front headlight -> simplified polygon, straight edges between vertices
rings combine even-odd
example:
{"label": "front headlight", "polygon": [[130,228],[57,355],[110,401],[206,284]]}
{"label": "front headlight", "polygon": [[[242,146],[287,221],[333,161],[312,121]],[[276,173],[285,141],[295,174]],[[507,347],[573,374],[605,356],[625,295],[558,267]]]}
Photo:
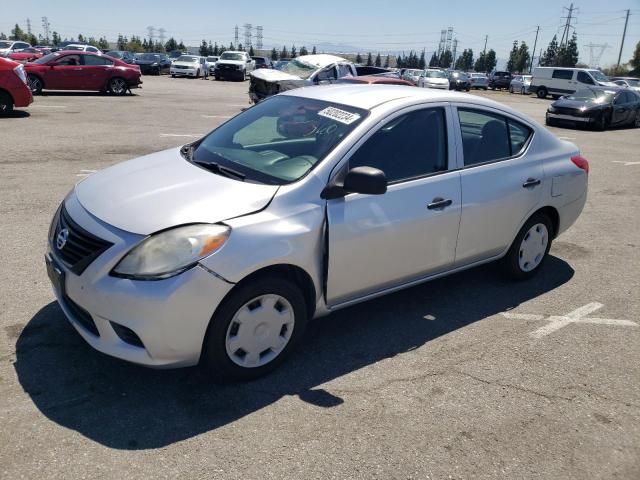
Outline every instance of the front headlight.
{"label": "front headlight", "polygon": [[554,113],[556,112],[556,108],[552,105],[548,107],[548,112],[550,113]]}
{"label": "front headlight", "polygon": [[18,65],[14,70],[14,71],[19,78],[26,84],[28,83],[27,78],[27,76],[23,65]]}
{"label": "front headlight", "polygon": [[159,63],[155,62],[151,65],[154,66],[158,66],[158,64]]}
{"label": "front headlight", "polygon": [[148,280],[155,280],[167,278],[178,274],[196,265],[198,261],[220,249],[229,237],[230,230],[229,226],[214,224],[196,224],[179,227],[161,232],[151,236],[128,252],[112,271],[112,275],[128,278],[134,278]]}

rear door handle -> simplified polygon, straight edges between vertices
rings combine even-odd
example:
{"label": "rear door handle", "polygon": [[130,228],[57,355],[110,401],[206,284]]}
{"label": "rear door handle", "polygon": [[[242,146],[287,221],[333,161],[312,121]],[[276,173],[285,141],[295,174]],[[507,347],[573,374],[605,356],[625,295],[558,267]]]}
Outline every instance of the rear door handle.
{"label": "rear door handle", "polygon": [[523,188],[527,188],[534,187],[541,184],[541,181],[538,179],[528,178],[525,183],[522,184]]}
{"label": "rear door handle", "polygon": [[433,201],[426,206],[430,210],[440,210],[445,208],[451,205],[452,204],[452,200],[448,199],[444,199],[440,197],[437,197],[432,200]]}

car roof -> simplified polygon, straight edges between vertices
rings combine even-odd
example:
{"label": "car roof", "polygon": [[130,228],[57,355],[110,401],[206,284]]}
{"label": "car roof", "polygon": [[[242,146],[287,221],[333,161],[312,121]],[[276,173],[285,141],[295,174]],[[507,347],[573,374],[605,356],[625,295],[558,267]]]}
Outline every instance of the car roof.
{"label": "car roof", "polygon": [[334,84],[323,86],[313,86],[286,91],[282,95],[303,97],[341,104],[363,109],[370,110],[378,106],[392,101],[403,100],[408,104],[432,101],[437,102],[451,102],[469,103],[501,109],[513,113],[517,116],[522,117],[512,109],[492,100],[485,98],[455,91],[418,88],[411,86],[377,84],[379,85],[347,84]]}
{"label": "car roof", "polygon": [[327,54],[317,54],[315,55],[305,55],[296,57],[296,59],[302,62],[319,67],[324,67],[336,63],[347,62],[347,60],[341,57],[336,56]]}

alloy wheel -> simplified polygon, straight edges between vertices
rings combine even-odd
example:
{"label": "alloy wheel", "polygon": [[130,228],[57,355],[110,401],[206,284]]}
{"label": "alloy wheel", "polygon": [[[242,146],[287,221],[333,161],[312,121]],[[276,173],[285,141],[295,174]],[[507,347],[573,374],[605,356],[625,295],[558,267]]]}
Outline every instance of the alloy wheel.
{"label": "alloy wheel", "polygon": [[123,79],[119,78],[115,78],[110,81],[110,88],[111,92],[117,95],[121,95],[125,93],[126,91],[126,83]]}
{"label": "alloy wheel", "polygon": [[295,325],[295,312],[289,301],[280,295],[272,294],[265,294],[250,300],[237,310],[228,326],[225,339],[226,352],[230,360],[239,366],[246,368],[254,368],[263,366],[269,363],[279,356],[290,341]]}
{"label": "alloy wheel", "polygon": [[28,85],[32,93],[40,93],[42,89],[42,82],[38,77],[31,75],[28,78]]}
{"label": "alloy wheel", "polygon": [[542,261],[545,255],[549,239],[549,233],[547,227],[541,223],[537,223],[531,227],[523,237],[519,250],[519,267],[524,272],[529,272],[535,269]]}

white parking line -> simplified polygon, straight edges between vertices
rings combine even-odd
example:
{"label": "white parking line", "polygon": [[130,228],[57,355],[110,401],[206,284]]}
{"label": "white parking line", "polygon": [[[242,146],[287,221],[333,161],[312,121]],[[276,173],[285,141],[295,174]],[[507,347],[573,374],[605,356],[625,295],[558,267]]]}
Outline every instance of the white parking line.
{"label": "white parking line", "polygon": [[80,171],[81,173],[76,174],[76,176],[81,177],[85,177],[90,175],[96,172],[98,170],[94,170],[82,169]]}
{"label": "white parking line", "polygon": [[203,118],[215,118],[226,119],[231,118],[234,116],[230,115],[202,115]]}
{"label": "white parking line", "polygon": [[183,137],[198,138],[203,136],[205,134],[177,134],[164,133],[160,134],[160,137]]}
{"label": "white parking line", "polygon": [[613,161],[613,163],[617,163],[622,164],[625,166],[638,165],[640,165],[640,160],[639,162],[635,162],[617,161]]}
{"label": "white parking line", "polygon": [[36,105],[38,104],[28,107],[31,108],[68,108],[68,106],[60,105]]}
{"label": "white parking line", "polygon": [[570,137],[562,136],[557,137],[562,140],[574,140],[577,138],[575,137]]}
{"label": "white parking line", "polygon": [[638,327],[638,323],[628,320],[624,320],[601,318],[592,317],[587,319],[588,315],[602,308],[604,305],[597,302],[593,302],[577,309],[564,316],[553,316],[545,317],[545,315],[523,314],[504,312],[502,314],[505,318],[519,320],[546,320],[550,322],[546,325],[529,334],[534,338],[540,338],[550,334],[570,324],[575,323],[593,324],[623,326]]}

